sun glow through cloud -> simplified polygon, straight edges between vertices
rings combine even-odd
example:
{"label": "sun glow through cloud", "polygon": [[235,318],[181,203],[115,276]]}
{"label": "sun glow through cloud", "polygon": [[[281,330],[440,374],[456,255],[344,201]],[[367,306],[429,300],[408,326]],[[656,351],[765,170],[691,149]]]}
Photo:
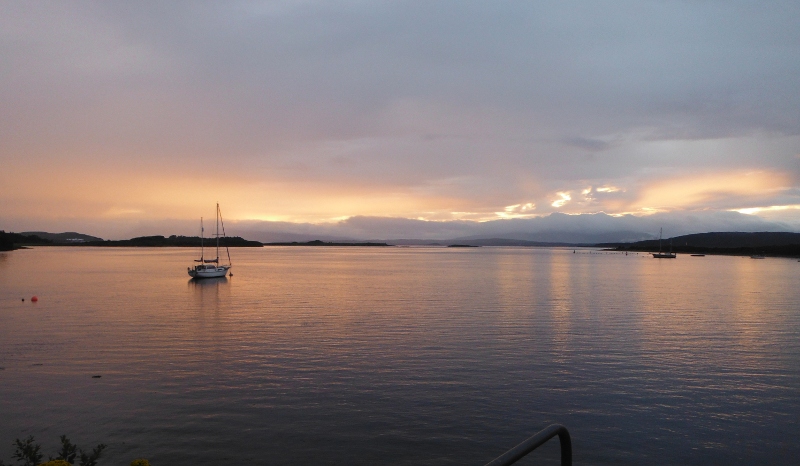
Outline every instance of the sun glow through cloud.
{"label": "sun glow through cloud", "polygon": [[718,205],[724,208],[726,203],[738,203],[740,198],[748,198],[756,201],[761,198],[767,198],[779,192],[787,190],[791,187],[791,178],[786,174],[777,172],[759,171],[750,172],[734,172],[710,173],[703,175],[692,175],[655,182],[642,189],[642,194],[633,205],[643,210],[671,210],[675,209],[700,208],[710,205]]}
{"label": "sun glow through cloud", "polygon": [[495,212],[496,218],[506,219],[517,218],[527,218],[535,216],[537,215],[532,212],[537,208],[534,203],[529,202],[524,204],[517,204],[506,206],[502,212]]}
{"label": "sun glow through cloud", "polygon": [[567,192],[558,192],[555,194],[561,198],[557,200],[553,202],[552,202],[551,206],[557,208],[558,208],[562,207],[570,201],[571,201],[571,194]]}
{"label": "sun glow through cloud", "polygon": [[758,214],[764,212],[772,212],[790,210],[800,210],[800,203],[795,205],[772,206],[764,207],[743,208],[739,209],[730,209],[733,211],[738,212],[744,214],[751,215]]}
{"label": "sun glow through cloud", "polygon": [[[321,3],[285,2],[265,15],[244,15],[235,7],[197,2],[177,3],[168,8],[140,5],[133,16],[123,1],[55,6],[0,2],[0,57],[7,72],[0,73],[0,229],[13,230],[91,227],[98,236],[122,226],[151,222],[154,234],[174,220],[189,221],[213,211],[214,202],[220,202],[227,220],[332,224],[361,216],[415,219],[434,222],[510,222],[559,214],[649,215],[673,212],[738,213],[799,225],[800,185],[800,98],[792,71],[800,64],[797,15],[780,5],[758,5],[759,21],[749,21],[748,12],[717,2],[644,3],[634,16],[625,5],[609,5],[594,15],[577,15],[569,2],[531,6],[523,1],[452,7],[428,2],[350,2],[331,9]],[[709,25],[688,41],[681,32],[695,19]],[[620,30],[635,48],[619,47]],[[586,41],[598,44],[587,61]],[[558,26],[537,30],[539,22]],[[562,48],[545,46],[556,39]],[[736,21],[717,21],[721,14]]]}

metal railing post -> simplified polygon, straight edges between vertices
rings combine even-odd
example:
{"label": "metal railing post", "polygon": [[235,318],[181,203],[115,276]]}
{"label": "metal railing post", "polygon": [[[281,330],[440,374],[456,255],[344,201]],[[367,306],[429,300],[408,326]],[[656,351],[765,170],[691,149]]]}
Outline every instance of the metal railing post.
{"label": "metal railing post", "polygon": [[507,466],[516,462],[558,434],[560,442],[561,452],[561,466],[572,466],[572,449],[570,436],[568,430],[562,425],[552,424],[508,451],[486,465],[487,466]]}

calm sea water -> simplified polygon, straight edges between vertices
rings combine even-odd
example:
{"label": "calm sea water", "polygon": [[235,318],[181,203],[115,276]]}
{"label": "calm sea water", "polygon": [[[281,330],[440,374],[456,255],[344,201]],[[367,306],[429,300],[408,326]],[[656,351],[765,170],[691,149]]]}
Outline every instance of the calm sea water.
{"label": "calm sea water", "polygon": [[[141,456],[158,466],[243,464],[372,465],[482,465],[553,421],[567,425],[573,437],[575,464],[787,464],[800,457],[800,264],[796,260],[681,256],[676,260],[656,260],[646,256],[549,249],[499,248],[269,248],[233,250],[233,278],[193,283],[185,272],[196,251],[185,249],[41,248],[0,254],[0,459],[10,462],[12,439],[33,434],[50,454],[63,432],[84,448],[103,442],[109,445],[102,465],[124,465]],[[556,440],[526,458],[525,464],[551,464],[559,459]]]}

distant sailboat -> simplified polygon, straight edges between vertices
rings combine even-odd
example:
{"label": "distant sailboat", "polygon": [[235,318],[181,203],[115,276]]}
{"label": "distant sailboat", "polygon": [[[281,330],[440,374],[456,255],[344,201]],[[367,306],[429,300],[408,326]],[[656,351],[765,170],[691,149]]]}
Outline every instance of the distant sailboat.
{"label": "distant sailboat", "polygon": [[659,252],[652,254],[654,258],[676,258],[676,254],[672,252],[672,242],[670,241],[670,252],[662,252],[662,240],[663,228],[661,228],[659,236]]}
{"label": "distant sailboat", "polygon": [[[193,279],[210,278],[215,278],[224,277],[232,267],[229,250],[227,244],[225,246],[228,258],[228,265],[221,265],[219,257],[219,240],[220,236],[225,237],[224,224],[222,221],[221,211],[217,202],[216,209],[216,255],[215,259],[204,259],[204,235],[203,220],[201,216],[201,257],[197,260],[200,264],[188,268],[188,273]],[[222,236],[218,233],[221,222],[223,231]]]}

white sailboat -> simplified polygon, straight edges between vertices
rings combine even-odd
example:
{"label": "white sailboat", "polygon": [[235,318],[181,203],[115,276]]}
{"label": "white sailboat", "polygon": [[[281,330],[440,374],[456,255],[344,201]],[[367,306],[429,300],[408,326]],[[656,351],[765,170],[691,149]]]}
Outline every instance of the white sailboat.
{"label": "white sailboat", "polygon": [[[216,237],[216,257],[213,259],[205,259],[204,254],[204,235],[203,220],[201,216],[201,258],[194,261],[200,264],[188,268],[188,273],[193,279],[210,278],[215,278],[224,277],[232,267],[229,250],[226,243],[225,247],[228,258],[228,265],[220,264],[219,245],[219,236],[225,237],[224,224],[222,221],[221,211],[217,202],[216,209],[216,231],[214,236]],[[219,230],[221,222],[223,232],[221,236]]]}
{"label": "white sailboat", "polygon": [[676,254],[672,252],[672,244],[670,240],[670,252],[662,252],[662,248],[661,244],[662,238],[663,228],[661,228],[659,236],[659,253],[652,253],[654,258],[676,258]]}

